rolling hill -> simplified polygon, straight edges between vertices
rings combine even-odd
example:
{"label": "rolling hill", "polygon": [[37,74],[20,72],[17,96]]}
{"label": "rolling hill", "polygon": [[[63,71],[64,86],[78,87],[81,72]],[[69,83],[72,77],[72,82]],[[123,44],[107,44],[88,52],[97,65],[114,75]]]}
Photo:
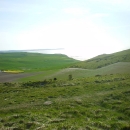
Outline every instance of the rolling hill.
{"label": "rolling hill", "polygon": [[14,52],[10,53],[0,53],[0,70],[21,70],[26,72],[27,71],[39,71],[44,70],[61,69],[70,66],[72,64],[77,62],[77,60],[75,60],[66,56],[67,55],[57,54],[43,54],[35,53],[19,52]]}
{"label": "rolling hill", "polygon": [[[129,50],[109,55],[102,55],[86,61],[77,63],[85,63],[84,65],[92,66],[92,69],[76,68],[66,68],[69,66],[76,63],[77,61],[68,57],[64,55],[59,54],[51,55],[28,53],[10,53],[0,54],[0,68],[13,70],[24,70],[25,73],[19,73],[15,74],[9,73],[0,73],[0,97],[1,101],[0,106],[0,130],[21,130],[25,129],[32,130],[55,130],[114,130],[129,130],[130,128],[130,87],[130,69]],[[71,73],[73,80],[68,78]],[[102,66],[96,68],[97,63]],[[27,71],[35,71],[33,72],[26,72]]]}
{"label": "rolling hill", "polygon": [[[56,77],[58,79],[68,79],[68,75],[71,74],[73,75],[73,78],[80,78],[93,76],[98,75],[117,74],[130,74],[130,49],[128,50],[127,50],[111,54],[104,54],[93,58],[86,61],[78,61],[61,54],[48,54],[30,53],[22,52],[2,53],[0,55],[0,70],[21,70],[25,72],[35,72],[30,74],[28,73],[25,77],[17,74],[17,76],[14,73],[12,77],[20,77],[17,81],[37,81],[45,79],[52,79]],[[6,80],[2,80],[3,82],[8,81],[14,81],[18,78],[14,78],[9,79],[10,75],[7,75],[6,78],[4,77],[4,79],[8,79]]]}
{"label": "rolling hill", "polygon": [[127,50],[126,50],[118,52],[111,54],[106,54],[100,55],[88,60],[79,62],[80,63],[76,63],[76,64],[71,66],[71,67],[78,68],[93,69],[101,68],[102,67],[112,64],[120,62],[130,62],[130,49],[129,49]]}
{"label": "rolling hill", "polygon": [[130,62],[121,62],[113,64],[100,68],[96,69],[90,69],[74,68],[68,68],[62,69],[58,71],[45,71],[36,75],[31,76],[22,78],[17,81],[23,82],[30,81],[36,81],[48,79],[48,80],[50,79],[54,79],[55,77],[59,80],[68,80],[68,75],[72,74],[73,79],[79,79],[83,78],[92,77],[98,75],[105,75],[122,74],[130,74]]}

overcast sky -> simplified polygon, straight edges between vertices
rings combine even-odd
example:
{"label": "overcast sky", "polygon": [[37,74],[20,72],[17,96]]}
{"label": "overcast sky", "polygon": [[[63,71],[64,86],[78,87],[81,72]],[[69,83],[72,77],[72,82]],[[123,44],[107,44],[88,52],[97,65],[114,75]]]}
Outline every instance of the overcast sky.
{"label": "overcast sky", "polygon": [[69,56],[73,55],[77,56],[81,56],[85,59],[90,58],[97,55],[105,53],[111,53],[119,51],[130,48],[130,0],[0,0],[0,50],[7,50],[44,49],[48,49],[65,48],[66,52]]}

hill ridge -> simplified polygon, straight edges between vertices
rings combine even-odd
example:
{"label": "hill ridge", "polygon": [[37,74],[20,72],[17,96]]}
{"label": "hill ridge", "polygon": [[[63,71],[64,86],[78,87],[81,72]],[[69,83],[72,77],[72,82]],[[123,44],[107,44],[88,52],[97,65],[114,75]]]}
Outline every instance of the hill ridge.
{"label": "hill ridge", "polygon": [[130,49],[126,50],[110,54],[103,54],[87,60],[83,61],[81,61],[72,66],[71,67],[90,69],[94,69],[101,68],[105,66],[119,62],[130,62]]}

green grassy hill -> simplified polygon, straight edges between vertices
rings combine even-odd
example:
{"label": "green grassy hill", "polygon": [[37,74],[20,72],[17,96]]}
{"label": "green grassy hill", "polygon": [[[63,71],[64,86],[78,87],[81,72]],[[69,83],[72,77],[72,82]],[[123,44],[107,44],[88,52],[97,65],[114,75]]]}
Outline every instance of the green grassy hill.
{"label": "green grassy hill", "polygon": [[76,62],[78,61],[76,60],[75,60],[66,56],[67,55],[57,54],[45,54],[33,53],[19,52],[15,52],[13,53],[1,53],[0,56],[0,70],[15,70],[32,71],[37,71],[46,70],[55,69],[59,69],[67,67]]}
{"label": "green grassy hill", "polygon": [[76,63],[76,64],[71,66],[71,67],[82,68],[91,69],[95,69],[99,68],[112,64],[120,62],[130,62],[130,49],[129,49],[127,50],[126,50],[119,52],[111,54],[106,54],[100,55],[88,60],[79,62],[80,63]]}
{"label": "green grassy hill", "polygon": [[[68,75],[72,74],[70,75],[72,75],[74,79],[89,77],[95,76],[98,75],[103,75],[118,74],[130,74],[130,63],[120,62],[121,63],[117,63],[110,65],[97,69],[73,69],[74,68],[70,69],[72,68],[68,69],[65,69],[55,73],[55,74],[52,75],[53,78],[56,77],[59,79],[68,79]],[[50,75],[49,79],[51,77]]]}
{"label": "green grassy hill", "polygon": [[[130,130],[130,72],[130,50],[124,51],[108,55],[101,55],[87,61],[82,62],[78,63],[84,66],[78,66],[83,68],[66,68],[69,66],[76,63],[77,61],[68,57],[64,55],[58,54],[53,55],[49,54],[25,53],[6,53],[0,54],[0,69],[7,70],[14,70],[35,71],[26,73],[31,74],[29,77],[25,77],[18,80],[20,82],[8,82],[0,83],[0,130],[55,130],[122,130]],[[71,73],[73,80],[68,78]],[[0,73],[1,75],[5,74],[11,76],[7,73]],[[89,69],[83,69],[88,66]],[[10,74],[13,75],[20,75],[18,74]],[[54,80],[55,77],[58,80]]]}
{"label": "green grassy hill", "polygon": [[38,81],[48,79],[46,80],[52,79],[56,77],[59,80],[68,80],[68,76],[71,74],[74,80],[75,79],[89,77],[90,77],[98,75],[102,75],[119,74],[130,74],[130,62],[120,62],[118,63],[117,63],[110,65],[100,68],[96,69],[90,69],[74,68],[68,68],[62,69],[58,71],[45,71],[33,76],[31,76],[19,79],[18,81],[22,82],[29,81]]}

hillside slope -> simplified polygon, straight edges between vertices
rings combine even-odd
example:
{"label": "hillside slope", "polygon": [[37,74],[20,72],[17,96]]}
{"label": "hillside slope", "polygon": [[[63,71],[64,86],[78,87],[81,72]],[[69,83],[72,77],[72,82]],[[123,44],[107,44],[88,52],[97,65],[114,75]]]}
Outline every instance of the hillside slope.
{"label": "hillside slope", "polygon": [[[74,79],[76,78],[91,77],[89,76],[102,75],[117,74],[130,74],[130,63],[120,62],[118,63],[117,63],[110,65],[97,69],[89,69],[73,68],[65,69],[55,73],[55,74],[52,75],[52,78],[57,77],[59,79],[68,79],[68,75],[71,74],[72,74],[72,75]],[[50,76],[49,78],[51,78]]]}
{"label": "hillside slope", "polygon": [[67,55],[57,54],[45,54],[33,53],[19,52],[16,52],[12,53],[1,53],[0,56],[0,70],[15,70],[32,71],[48,70],[53,69],[59,69],[67,67],[76,62],[78,61],[76,60],[75,60],[66,56]]}
{"label": "hillside slope", "polygon": [[25,77],[18,80],[16,80],[20,82],[33,81],[39,81],[45,79],[49,80],[52,79],[57,78],[57,80],[68,80],[68,76],[71,74],[73,78],[73,79],[77,79],[81,78],[80,79],[88,77],[92,77],[98,75],[105,75],[122,74],[130,74],[130,62],[120,62],[118,63],[117,63],[110,65],[100,68],[96,69],[90,69],[74,68],[68,68],[62,69],[58,71],[52,72],[51,74],[51,71],[45,71],[36,75]]}
{"label": "hillside slope", "polygon": [[119,52],[118,52],[111,54],[106,54],[100,55],[88,60],[79,62],[72,66],[71,67],[90,69],[95,69],[99,68],[112,64],[119,62],[130,62],[130,49],[126,50],[123,51]]}

